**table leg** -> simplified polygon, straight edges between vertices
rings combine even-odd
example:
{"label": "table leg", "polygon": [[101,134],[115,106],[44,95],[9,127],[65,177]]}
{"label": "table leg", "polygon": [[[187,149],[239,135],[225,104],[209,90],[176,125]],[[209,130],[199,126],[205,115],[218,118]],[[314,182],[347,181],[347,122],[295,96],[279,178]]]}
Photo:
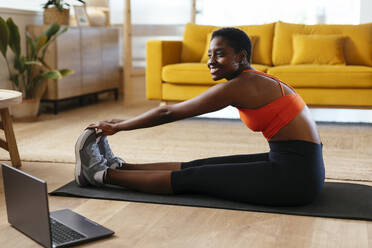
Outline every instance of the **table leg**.
{"label": "table leg", "polygon": [[9,152],[12,164],[15,167],[21,167],[21,161],[20,159],[16,141],[13,129],[12,121],[9,112],[9,108],[5,108],[0,110],[1,113],[2,127],[4,131],[8,150]]}

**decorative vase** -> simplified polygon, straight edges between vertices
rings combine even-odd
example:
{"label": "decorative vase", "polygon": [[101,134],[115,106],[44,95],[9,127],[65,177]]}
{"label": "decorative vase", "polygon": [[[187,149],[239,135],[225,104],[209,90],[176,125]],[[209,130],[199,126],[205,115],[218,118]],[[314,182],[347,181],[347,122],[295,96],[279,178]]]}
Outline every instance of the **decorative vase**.
{"label": "decorative vase", "polygon": [[40,102],[40,99],[22,99],[22,102],[11,106],[11,114],[12,114],[15,121],[34,121],[38,119],[38,115]]}
{"label": "decorative vase", "polygon": [[44,20],[44,24],[47,25],[55,23],[61,25],[69,25],[69,20],[70,16],[69,9],[64,9],[61,11],[54,7],[55,8],[48,8],[44,9],[43,18]]}
{"label": "decorative vase", "polygon": [[108,17],[106,13],[103,8],[91,7],[87,7],[86,10],[89,20],[90,27],[91,26],[109,26],[108,23]]}

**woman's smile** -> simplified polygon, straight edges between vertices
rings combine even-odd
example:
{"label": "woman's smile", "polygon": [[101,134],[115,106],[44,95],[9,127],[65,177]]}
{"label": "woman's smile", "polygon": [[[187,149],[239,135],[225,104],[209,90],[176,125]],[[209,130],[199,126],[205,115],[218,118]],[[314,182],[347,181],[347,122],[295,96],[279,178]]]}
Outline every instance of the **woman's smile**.
{"label": "woman's smile", "polygon": [[214,74],[219,71],[219,68],[217,67],[210,67],[210,73],[213,74]]}

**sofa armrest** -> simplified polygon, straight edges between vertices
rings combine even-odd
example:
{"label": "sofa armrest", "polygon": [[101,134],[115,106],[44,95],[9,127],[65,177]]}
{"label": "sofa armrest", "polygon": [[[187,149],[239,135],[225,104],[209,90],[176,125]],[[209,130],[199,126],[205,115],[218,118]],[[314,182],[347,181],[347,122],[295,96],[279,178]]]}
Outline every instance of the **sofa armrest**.
{"label": "sofa armrest", "polygon": [[161,79],[162,71],[162,67],[168,64],[180,63],[181,59],[181,55],[182,41],[168,41],[156,40],[152,40],[147,42],[146,47],[146,97],[149,99],[162,99],[162,77]]}

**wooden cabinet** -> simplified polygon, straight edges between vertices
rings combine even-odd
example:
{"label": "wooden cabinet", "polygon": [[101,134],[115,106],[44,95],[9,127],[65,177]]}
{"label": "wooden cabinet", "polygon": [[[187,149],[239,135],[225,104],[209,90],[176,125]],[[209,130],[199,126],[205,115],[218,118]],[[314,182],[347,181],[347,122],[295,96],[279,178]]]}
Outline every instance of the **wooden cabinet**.
{"label": "wooden cabinet", "polygon": [[[47,84],[47,88],[42,98],[43,101],[52,101],[55,105],[55,114],[58,110],[58,102],[62,100],[78,97],[89,94],[95,94],[107,91],[114,91],[117,99],[120,78],[119,55],[119,29],[108,27],[69,27],[67,32],[58,37],[54,43],[50,45],[46,54],[45,59],[46,63],[52,67],[60,69],[67,68],[73,70],[75,73],[60,80],[48,80]],[[28,26],[27,29],[31,36],[39,36],[48,26]]]}

